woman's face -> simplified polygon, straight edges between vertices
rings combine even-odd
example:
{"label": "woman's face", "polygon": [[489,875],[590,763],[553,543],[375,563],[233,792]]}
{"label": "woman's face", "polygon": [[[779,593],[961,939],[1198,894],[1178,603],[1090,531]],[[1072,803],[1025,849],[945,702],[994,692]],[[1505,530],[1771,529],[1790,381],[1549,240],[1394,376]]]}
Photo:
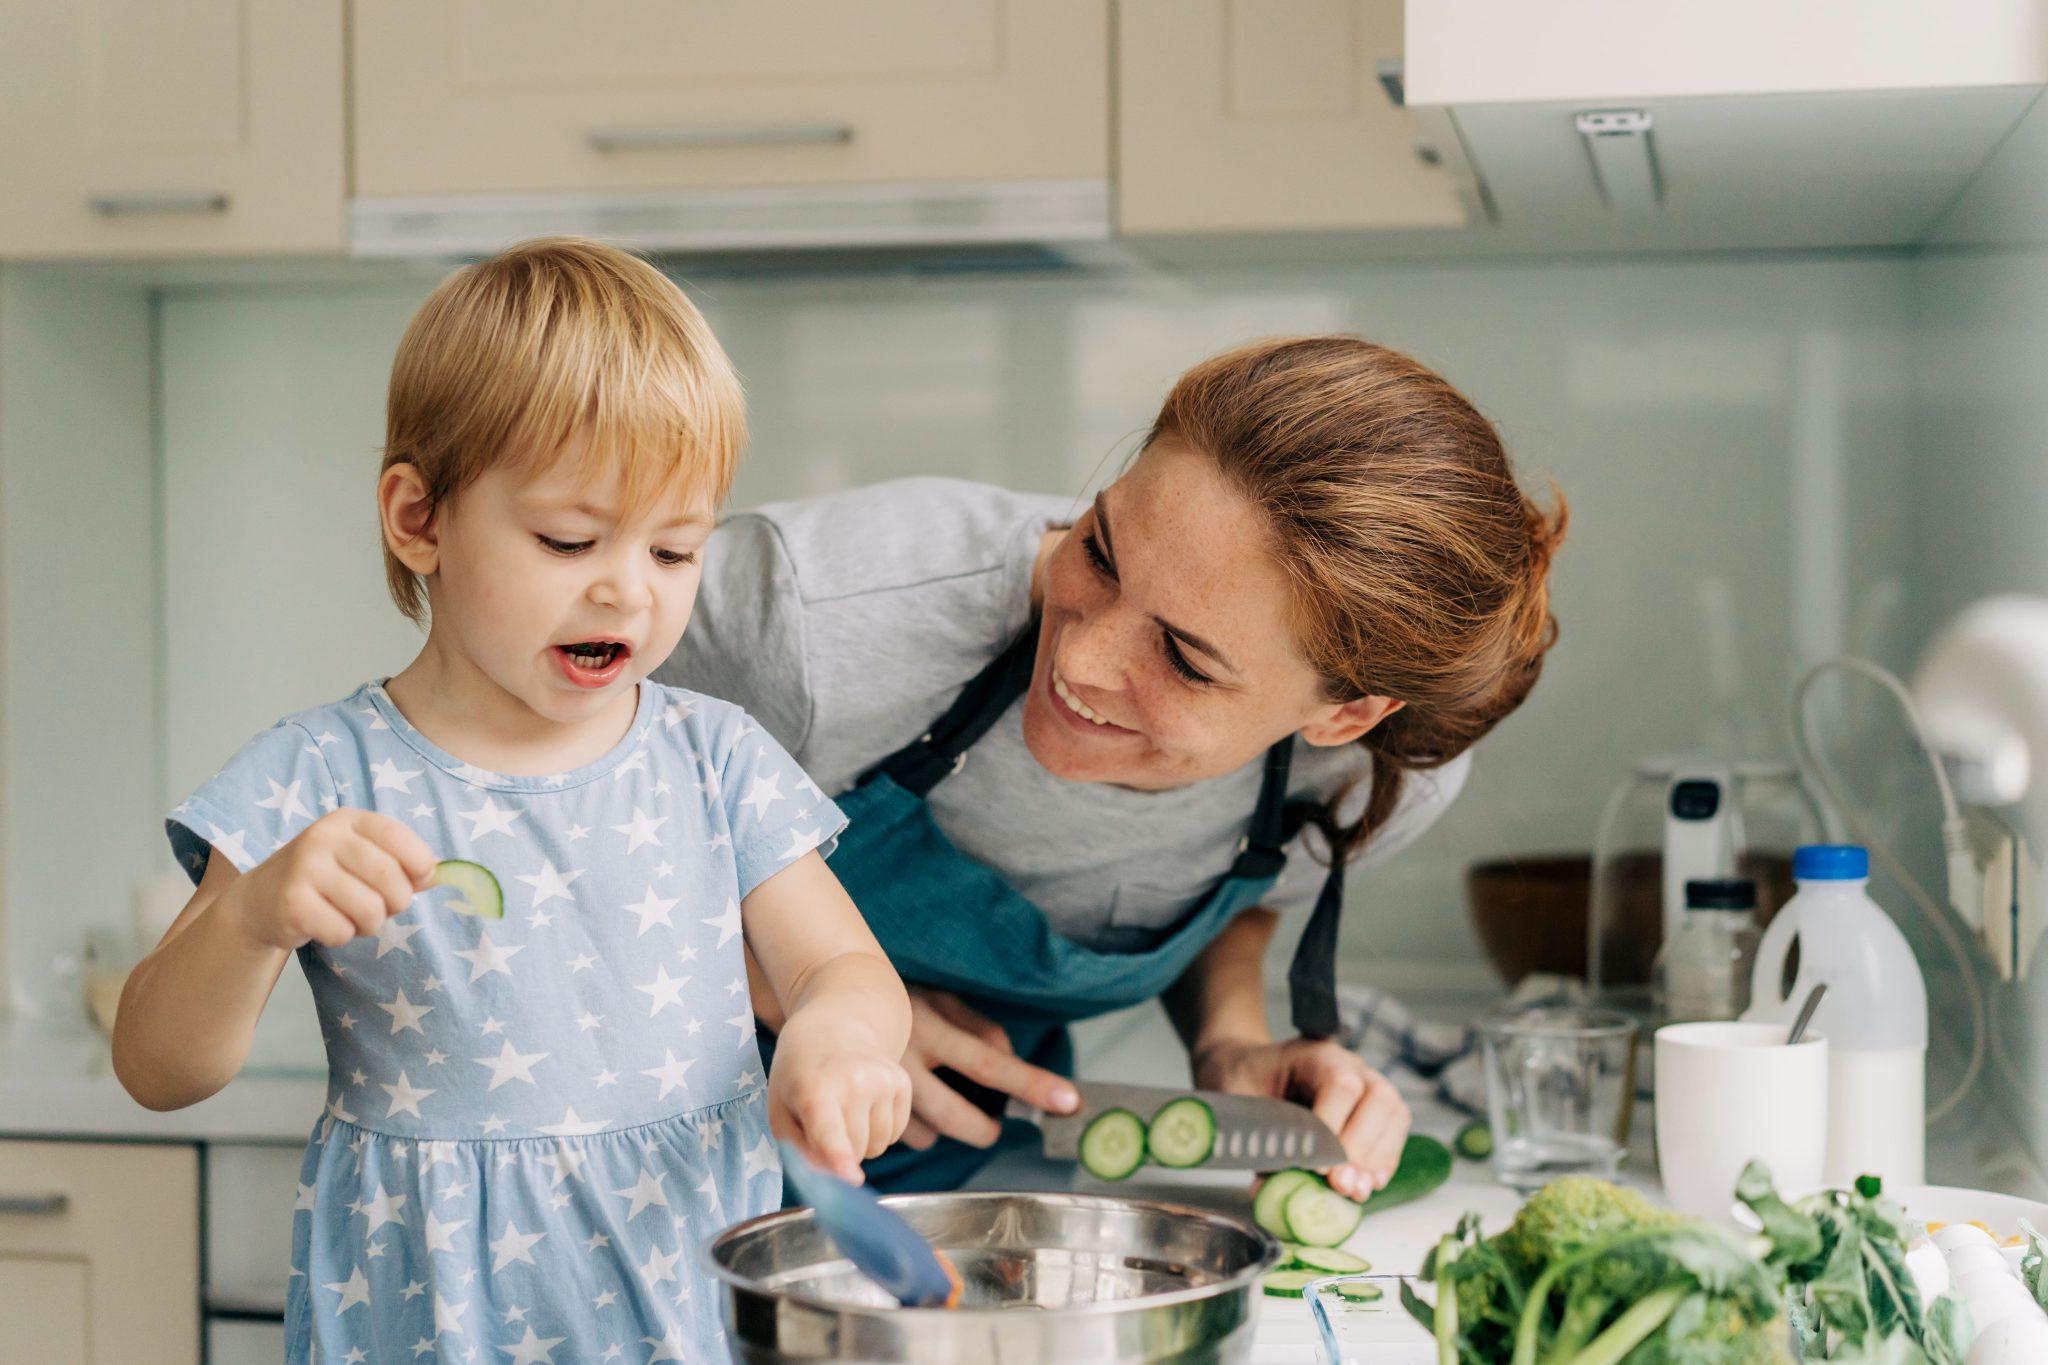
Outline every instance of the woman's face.
{"label": "woman's face", "polygon": [[1058,777],[1148,789],[1172,788],[1234,771],[1289,733],[1316,744],[1351,743],[1399,705],[1381,697],[1334,704],[1294,639],[1291,590],[1273,555],[1273,540],[1253,506],[1227,483],[1211,458],[1164,439],[1151,447],[1042,558],[1037,587],[1044,615],[1033,678],[1023,711],[1024,738],[1038,762]]}

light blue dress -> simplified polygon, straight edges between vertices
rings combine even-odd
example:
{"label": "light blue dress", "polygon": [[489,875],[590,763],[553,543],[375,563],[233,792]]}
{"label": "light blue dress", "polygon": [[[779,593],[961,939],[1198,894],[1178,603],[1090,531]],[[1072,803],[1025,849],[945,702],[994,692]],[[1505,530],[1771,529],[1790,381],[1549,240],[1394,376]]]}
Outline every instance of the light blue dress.
{"label": "light blue dress", "polygon": [[717,1292],[698,1267],[702,1242],[725,1225],[778,1208],[781,1186],[742,955],[740,902],[754,887],[812,849],[828,851],[845,820],[780,747],[730,703],[643,682],[630,734],[607,756],[572,773],[505,777],[458,762],[411,727],[374,683],[341,702],[287,718],[257,737],[167,820],[172,845],[196,881],[211,850],[246,871],[337,805],[377,810],[410,826],[440,858],[473,860],[494,872],[505,894],[502,920],[455,912],[448,890],[425,892],[374,937],[299,951],[319,1009],[329,1060],[329,1105],[313,1131],[298,1190],[286,1328],[289,1361],[329,1365],[706,1361],[725,1359]]}

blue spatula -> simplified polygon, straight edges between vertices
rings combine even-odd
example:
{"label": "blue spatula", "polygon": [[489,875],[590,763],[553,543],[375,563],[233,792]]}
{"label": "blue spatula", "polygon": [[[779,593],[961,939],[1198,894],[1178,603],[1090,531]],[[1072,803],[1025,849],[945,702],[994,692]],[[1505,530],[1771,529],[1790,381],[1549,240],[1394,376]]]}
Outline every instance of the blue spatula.
{"label": "blue spatula", "polygon": [[899,1215],[883,1205],[869,1189],[850,1184],[813,1166],[787,1142],[779,1143],[785,1179],[800,1200],[811,1206],[819,1225],[855,1267],[908,1307],[952,1307],[957,1301],[961,1283],[939,1253]]}

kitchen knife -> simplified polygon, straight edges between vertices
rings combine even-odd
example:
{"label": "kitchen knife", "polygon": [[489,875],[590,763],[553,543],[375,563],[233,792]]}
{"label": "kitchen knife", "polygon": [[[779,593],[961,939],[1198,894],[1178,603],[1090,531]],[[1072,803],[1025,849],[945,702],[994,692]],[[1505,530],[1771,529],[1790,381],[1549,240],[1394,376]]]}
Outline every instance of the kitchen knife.
{"label": "kitchen knife", "polygon": [[1082,1106],[1072,1115],[1052,1115],[1013,1098],[1004,1116],[1034,1123],[1043,1131],[1043,1153],[1048,1159],[1077,1160],[1081,1135],[1093,1118],[1110,1109],[1127,1109],[1148,1123],[1167,1102],[1192,1096],[1207,1104],[1217,1124],[1215,1147],[1202,1166],[1215,1169],[1269,1171],[1289,1167],[1319,1169],[1343,1164],[1348,1158],[1336,1134],[1307,1108],[1287,1101],[1215,1092],[1103,1082],[1075,1082]]}

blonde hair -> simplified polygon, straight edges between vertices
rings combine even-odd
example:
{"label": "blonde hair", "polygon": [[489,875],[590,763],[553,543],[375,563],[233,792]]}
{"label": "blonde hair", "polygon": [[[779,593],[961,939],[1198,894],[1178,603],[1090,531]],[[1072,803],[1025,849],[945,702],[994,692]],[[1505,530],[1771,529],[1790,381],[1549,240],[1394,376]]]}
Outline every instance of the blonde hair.
{"label": "blonde hair", "polygon": [[1261,513],[1274,536],[1276,560],[1292,581],[1296,638],[1334,702],[1379,695],[1406,703],[1359,740],[1374,758],[1363,818],[1346,828],[1339,822],[1340,793],[1316,820],[1339,858],[1356,854],[1394,811],[1408,771],[1438,767],[1459,755],[1523,703],[1558,632],[1549,610],[1548,573],[1568,520],[1563,499],[1547,513],[1520,490],[1495,428],[1448,382],[1408,356],[1356,337],[1336,335],[1264,341],[1212,358],[1184,374],[1166,400],[1145,445],[1170,437],[1206,454]]}
{"label": "blonde hair", "polygon": [[[383,469],[402,462],[417,468],[436,511],[487,470],[504,465],[541,473],[577,438],[585,438],[592,475],[621,479],[627,506],[639,507],[690,492],[708,492],[716,506],[728,492],[746,434],[740,381],[700,313],[671,281],[645,260],[601,243],[569,237],[532,240],[452,273],[423,304],[401,340],[391,373]],[[417,623],[426,617],[424,583],[385,547],[389,591],[402,612]]]}

